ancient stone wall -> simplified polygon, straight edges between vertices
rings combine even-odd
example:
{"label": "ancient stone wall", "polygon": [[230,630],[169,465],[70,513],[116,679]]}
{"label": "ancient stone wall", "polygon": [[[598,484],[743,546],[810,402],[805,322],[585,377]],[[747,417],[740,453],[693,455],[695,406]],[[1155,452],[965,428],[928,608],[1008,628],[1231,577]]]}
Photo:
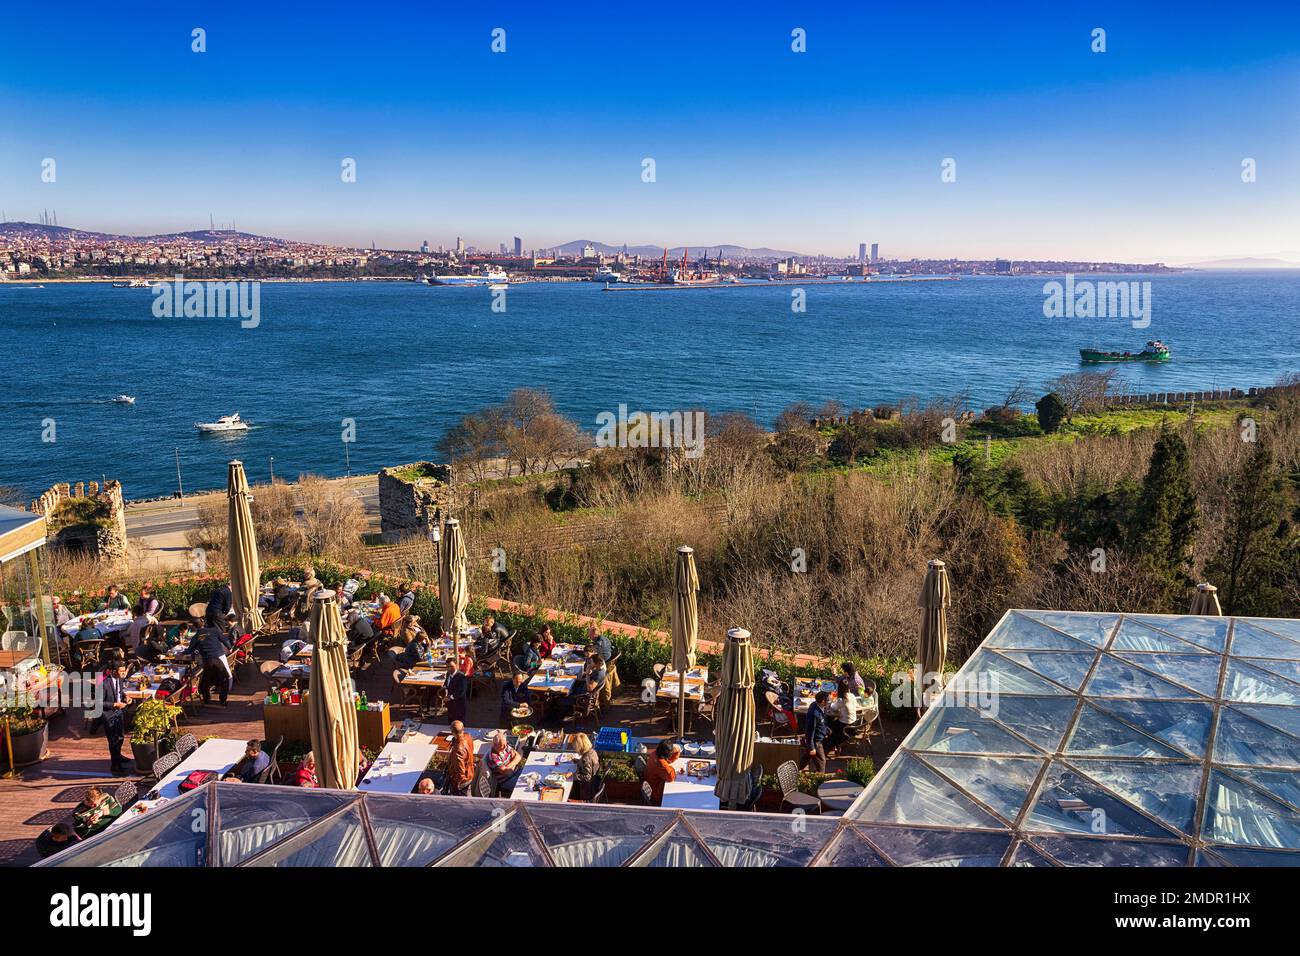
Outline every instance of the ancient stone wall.
{"label": "ancient stone wall", "polygon": [[382,469],[378,473],[378,491],[382,537],[385,542],[393,543],[415,536],[426,538],[454,504],[453,476],[451,467],[424,461]]}
{"label": "ancient stone wall", "polygon": [[[98,482],[58,483],[32,502],[31,510],[53,520],[51,539],[52,545],[86,552],[102,561],[124,567],[128,553],[125,505],[120,482],[111,479],[101,486]],[[80,514],[93,513],[94,520],[77,520],[60,507],[72,502],[84,502],[84,511],[78,510]]]}

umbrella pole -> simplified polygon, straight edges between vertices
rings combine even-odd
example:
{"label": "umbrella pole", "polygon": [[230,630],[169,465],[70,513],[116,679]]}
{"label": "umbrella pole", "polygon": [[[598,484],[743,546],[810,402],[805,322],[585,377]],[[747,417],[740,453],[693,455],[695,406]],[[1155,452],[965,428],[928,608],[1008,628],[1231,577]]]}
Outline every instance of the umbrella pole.
{"label": "umbrella pole", "polygon": [[20,775],[16,767],[12,746],[10,716],[6,715],[5,720],[5,740],[9,766],[9,770],[0,776],[4,778],[14,778]]}
{"label": "umbrella pole", "polygon": [[685,673],[686,669],[682,667],[679,671],[678,726],[678,738],[682,740],[685,736],[685,685],[686,687]]}

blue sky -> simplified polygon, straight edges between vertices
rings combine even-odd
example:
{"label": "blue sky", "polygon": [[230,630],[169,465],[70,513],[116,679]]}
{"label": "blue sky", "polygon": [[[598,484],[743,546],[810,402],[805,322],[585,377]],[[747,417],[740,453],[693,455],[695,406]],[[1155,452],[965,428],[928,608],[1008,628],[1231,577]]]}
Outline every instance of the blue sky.
{"label": "blue sky", "polygon": [[[493,9],[312,4],[289,9],[232,2],[205,13],[169,5],[11,4],[0,41],[0,205],[10,219],[35,220],[43,208],[57,208],[61,225],[136,233],[205,227],[210,213],[249,231],[310,240],[401,247],[466,241],[491,248],[517,234],[532,248],[584,237],[614,243],[733,243],[842,254],[875,240],[885,255],[1055,257],[1140,261],[1300,250],[1300,4],[1100,4],[1012,3],[944,4],[500,5]],[[1107,30],[1107,53],[1090,52],[1092,28]],[[193,27],[207,30],[207,53],[190,52]],[[492,28],[506,29],[506,54],[490,52]],[[357,160],[357,183],[340,182],[340,162]],[[1244,157],[1257,160],[1258,182],[1241,183]],[[807,30],[807,53],[789,49],[794,27]],[[56,183],[39,179],[45,156],[58,161]],[[657,182],[641,182],[642,158],[656,160]],[[940,163],[957,161],[957,182],[940,182]]]}

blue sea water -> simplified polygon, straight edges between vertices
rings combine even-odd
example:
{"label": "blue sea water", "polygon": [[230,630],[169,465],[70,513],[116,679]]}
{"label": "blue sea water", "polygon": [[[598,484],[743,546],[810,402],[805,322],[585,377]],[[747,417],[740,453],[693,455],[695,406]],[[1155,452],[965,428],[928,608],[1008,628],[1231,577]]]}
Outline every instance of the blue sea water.
{"label": "blue sea water", "polygon": [[[174,449],[178,448],[186,490],[223,486],[226,460],[242,457],[253,481],[266,481],[272,455],[277,476],[346,473],[342,419],[355,419],[357,440],[347,448],[353,473],[435,455],[434,443],[462,414],[505,398],[516,386],[544,387],[562,410],[593,431],[601,411],[695,408],[745,411],[767,425],[789,401],[836,399],[849,407],[967,392],[975,409],[997,402],[1020,380],[1038,394],[1056,375],[1079,370],[1078,348],[1140,349],[1147,338],[1161,338],[1174,349],[1168,365],[1122,365],[1120,374],[1143,391],[1263,386],[1300,367],[1300,272],[1238,273],[1202,272],[1123,277],[1152,283],[1152,325],[1137,330],[1125,319],[1045,319],[1043,277],[978,278],[941,282],[806,285],[806,312],[792,312],[790,286],[607,293],[591,282],[511,285],[505,313],[493,313],[487,288],[449,288],[390,282],[262,284],[259,326],[244,329],[237,318],[154,318],[152,292],[92,284],[0,283],[0,327],[6,336],[4,390],[0,398],[0,484],[18,486],[32,496],[55,482],[119,478],[129,499],[171,493],[177,488]],[[256,427],[235,437],[200,436],[193,424],[237,411]],[[118,392],[138,397],[134,407],[111,403]]]}

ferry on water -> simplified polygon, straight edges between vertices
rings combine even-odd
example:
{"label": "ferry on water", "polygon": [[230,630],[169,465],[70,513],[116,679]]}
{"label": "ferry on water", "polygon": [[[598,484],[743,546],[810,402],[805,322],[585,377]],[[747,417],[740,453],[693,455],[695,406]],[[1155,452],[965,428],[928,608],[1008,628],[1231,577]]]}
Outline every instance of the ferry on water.
{"label": "ferry on water", "polygon": [[458,276],[432,276],[430,282],[434,285],[459,286],[477,286],[505,284],[509,281],[507,274],[503,269],[497,268],[495,269],[485,269],[481,273]]}
{"label": "ferry on water", "polygon": [[1135,361],[1148,362],[1160,362],[1169,361],[1171,357],[1170,349],[1159,340],[1153,340],[1146,343],[1146,347],[1141,351],[1136,353],[1127,351],[1121,352],[1086,349],[1080,349],[1081,361],[1085,363],[1127,362]]}

